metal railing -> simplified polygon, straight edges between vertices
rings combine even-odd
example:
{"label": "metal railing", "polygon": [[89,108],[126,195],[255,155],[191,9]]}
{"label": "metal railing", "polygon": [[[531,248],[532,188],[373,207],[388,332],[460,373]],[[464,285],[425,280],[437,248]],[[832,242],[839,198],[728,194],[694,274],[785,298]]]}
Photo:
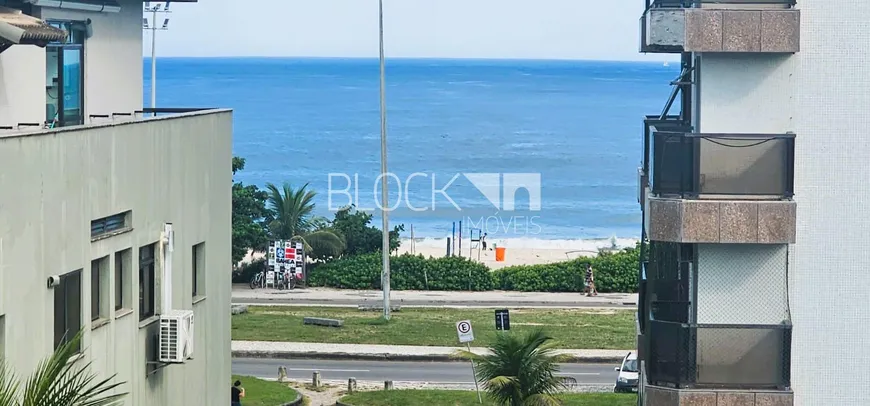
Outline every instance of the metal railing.
{"label": "metal railing", "polygon": [[771,325],[729,325],[677,323],[654,320],[649,323],[649,330],[645,336],[648,341],[648,354],[646,361],[650,384],[678,388],[783,389],[790,388],[791,338],[792,328],[791,324]]}
{"label": "metal railing", "polygon": [[144,108],[140,110],[135,111],[135,114],[150,115],[156,116],[159,114],[181,114],[208,110],[212,110],[214,108],[183,108],[161,107],[155,108]]}
{"label": "metal railing", "polygon": [[651,133],[651,156],[652,171],[649,175],[653,194],[660,196],[698,199],[740,196],[774,199],[792,198],[794,188],[794,134],[703,134],[667,131],[660,131]]}
{"label": "metal railing", "polygon": [[643,164],[643,171],[648,176],[650,172],[651,154],[650,156],[652,137],[653,132],[664,131],[689,132],[691,130],[691,126],[681,119],[679,115],[647,115],[644,120],[643,155],[644,159]]}
{"label": "metal railing", "polygon": [[687,8],[703,6],[705,4],[749,5],[781,5],[796,6],[796,0],[645,0],[646,9],[655,8]]}

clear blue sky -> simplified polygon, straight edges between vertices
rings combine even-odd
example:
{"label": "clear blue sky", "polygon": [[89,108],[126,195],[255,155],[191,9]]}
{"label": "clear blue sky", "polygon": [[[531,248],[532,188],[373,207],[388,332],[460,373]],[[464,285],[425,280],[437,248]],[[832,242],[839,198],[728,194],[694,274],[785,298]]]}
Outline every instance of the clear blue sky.
{"label": "clear blue sky", "polygon": [[[638,21],[643,9],[643,0],[385,0],[386,52],[389,57],[590,59],[607,60],[662,60],[668,58],[661,55],[644,56],[638,53]],[[158,32],[158,56],[287,56],[376,57],[378,53],[377,18],[377,0],[202,0],[193,4],[174,3],[169,32]],[[150,36],[146,36],[144,54],[150,54]]]}

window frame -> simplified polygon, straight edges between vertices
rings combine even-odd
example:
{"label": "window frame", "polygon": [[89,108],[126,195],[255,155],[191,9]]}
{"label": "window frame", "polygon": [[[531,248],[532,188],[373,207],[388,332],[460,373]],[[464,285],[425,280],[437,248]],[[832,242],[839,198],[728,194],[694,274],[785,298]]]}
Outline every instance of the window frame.
{"label": "window frame", "polygon": [[[65,126],[85,124],[85,93],[86,89],[85,76],[85,54],[84,49],[86,38],[84,25],[84,21],[62,20],[48,20],[45,22],[56,28],[62,29],[66,31],[68,35],[64,42],[51,42],[45,46],[47,56],[47,52],[57,52],[58,55],[57,60],[58,69],[57,74],[57,109],[56,114],[57,120],[55,123],[54,118],[46,117],[46,122],[51,126],[63,127]],[[81,122],[66,122],[63,112],[65,96],[63,92],[65,81],[63,70],[65,50],[74,50],[78,51],[80,69],[79,80],[80,87],[78,102],[80,106],[78,120]]]}
{"label": "window frame", "polygon": [[[54,313],[53,317],[54,325],[54,348],[56,349],[68,341],[83,328],[82,307],[83,303],[82,299],[83,293],[82,279],[83,269],[79,269],[60,276],[60,283],[54,287]],[[75,292],[66,284],[75,282],[77,279],[78,287],[76,294],[71,297],[78,297],[77,328],[73,331],[70,324],[71,319],[76,316],[69,313],[70,307],[69,299],[71,292]],[[59,320],[58,309],[62,310],[63,314]],[[58,331],[58,327],[64,328],[63,332]],[[81,351],[81,342],[76,350]],[[59,306],[59,298],[63,305]]]}
{"label": "window frame", "polygon": [[192,265],[191,269],[192,285],[192,297],[196,299],[206,296],[205,279],[206,249],[205,241],[204,241],[192,246]]}
{"label": "window frame", "polygon": [[91,261],[91,296],[90,300],[91,312],[91,322],[101,319],[108,319],[108,307],[107,307],[109,299],[108,295],[109,269],[109,255]]}
{"label": "window frame", "polygon": [[[131,230],[132,214],[131,209],[123,212],[95,219],[90,222],[91,228],[90,234],[92,241],[97,240],[111,236]],[[97,232],[94,228],[98,228]]]}
{"label": "window frame", "polygon": [[114,253],[114,266],[113,273],[115,278],[113,286],[115,295],[113,304],[115,312],[119,312],[132,309],[131,297],[132,295],[131,285],[132,279],[132,247],[127,248]]}
{"label": "window frame", "polygon": [[[156,304],[156,287],[157,289],[156,271],[157,241],[139,248],[139,320],[144,321],[157,315]],[[142,254],[150,251],[151,255],[143,257]],[[150,290],[145,288],[150,286]]]}

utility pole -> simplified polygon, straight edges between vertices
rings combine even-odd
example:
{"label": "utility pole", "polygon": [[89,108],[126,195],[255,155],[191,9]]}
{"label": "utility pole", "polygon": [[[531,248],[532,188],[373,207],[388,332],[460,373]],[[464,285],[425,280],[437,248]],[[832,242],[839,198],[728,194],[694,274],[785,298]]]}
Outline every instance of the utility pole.
{"label": "utility pole", "polygon": [[389,320],[391,315],[390,300],[390,247],[388,210],[389,206],[388,201],[387,151],[386,136],[387,138],[387,129],[385,95],[385,66],[383,0],[379,0],[379,42],[380,54],[379,58],[380,68],[380,107],[381,129],[381,192],[382,232],[383,236],[382,245],[383,268],[382,275],[383,303],[383,316],[385,320]]}
{"label": "utility pole", "polygon": [[150,2],[145,2],[144,8],[144,12],[148,13],[150,12],[152,16],[150,22],[147,17],[143,19],[143,29],[147,31],[151,30],[151,63],[150,92],[150,108],[156,108],[156,32],[159,30],[168,30],[169,18],[165,18],[162,25],[158,25],[157,18],[158,13],[170,14],[169,7],[171,1],[166,1],[165,6],[161,11],[161,4],[157,3],[152,6]]}

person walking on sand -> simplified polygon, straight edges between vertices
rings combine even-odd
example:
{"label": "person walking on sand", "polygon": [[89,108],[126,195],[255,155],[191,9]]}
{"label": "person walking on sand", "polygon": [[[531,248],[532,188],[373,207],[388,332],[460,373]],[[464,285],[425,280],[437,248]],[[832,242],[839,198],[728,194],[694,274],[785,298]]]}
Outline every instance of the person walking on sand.
{"label": "person walking on sand", "polygon": [[487,233],[484,233],[482,237],[481,235],[480,242],[481,242],[483,251],[486,251],[487,247],[486,239]]}
{"label": "person walking on sand", "polygon": [[231,389],[231,406],[241,406],[241,398],[245,398],[245,389],[241,386],[241,382],[237,379]]}
{"label": "person walking on sand", "polygon": [[586,286],[585,290],[586,296],[597,296],[597,291],[595,287],[593,269],[591,264],[587,264],[585,276],[585,282]]}

